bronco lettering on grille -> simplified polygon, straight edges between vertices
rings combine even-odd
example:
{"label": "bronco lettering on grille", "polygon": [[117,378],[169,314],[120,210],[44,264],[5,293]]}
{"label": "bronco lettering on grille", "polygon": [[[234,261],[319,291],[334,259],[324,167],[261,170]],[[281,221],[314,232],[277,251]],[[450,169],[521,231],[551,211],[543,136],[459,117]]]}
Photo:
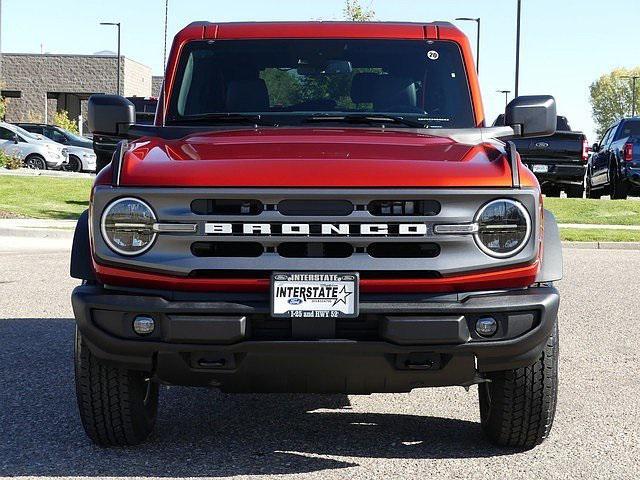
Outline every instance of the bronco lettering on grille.
{"label": "bronco lettering on grille", "polygon": [[285,236],[405,236],[426,236],[430,230],[425,223],[371,223],[355,224],[343,223],[337,224],[321,223],[214,223],[206,222],[204,232],[208,235],[243,235],[266,236],[278,235]]}

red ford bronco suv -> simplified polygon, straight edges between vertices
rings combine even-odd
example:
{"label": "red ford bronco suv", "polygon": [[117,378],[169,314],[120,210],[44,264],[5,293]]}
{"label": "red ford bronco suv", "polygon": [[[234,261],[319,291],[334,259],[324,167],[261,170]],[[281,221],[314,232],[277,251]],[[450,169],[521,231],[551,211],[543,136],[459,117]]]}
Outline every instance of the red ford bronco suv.
{"label": "red ford bronco suv", "polygon": [[154,125],[135,125],[134,105],[120,96],[96,95],[89,100],[89,128],[96,134],[122,138],[111,162],[96,178],[89,209],[78,221],[72,252],[71,275],[83,281],[71,295],[77,326],[75,365],[78,406],[86,434],[98,445],[133,445],[147,439],[155,424],[160,384],[215,387],[228,392],[313,392],[353,394],[408,391],[422,387],[478,385],[481,427],[492,442],[505,446],[529,449],[548,436],[556,407],[558,349],[557,318],[559,295],[552,283],[562,277],[561,247],[555,218],[543,208],[539,185],[508,139],[553,134],[556,126],[556,103],[551,96],[519,97],[505,111],[505,126],[486,128],[480,91],[467,38],[449,23],[198,23],[188,25],[174,39]]}

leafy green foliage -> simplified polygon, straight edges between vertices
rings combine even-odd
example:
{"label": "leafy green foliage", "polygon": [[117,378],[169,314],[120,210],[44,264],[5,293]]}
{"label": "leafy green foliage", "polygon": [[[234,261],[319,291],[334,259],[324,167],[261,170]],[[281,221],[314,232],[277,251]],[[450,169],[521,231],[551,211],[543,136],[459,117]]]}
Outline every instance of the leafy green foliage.
{"label": "leafy green foliage", "polygon": [[69,131],[73,133],[78,134],[79,132],[77,124],[74,120],[69,119],[68,112],[64,110],[62,110],[55,113],[53,117],[53,121],[54,125]]}
{"label": "leafy green foliage", "polygon": [[[632,81],[628,78],[622,77],[636,76],[640,76],[640,66],[633,69],[626,69],[622,68],[614,70],[607,74],[603,75],[590,86],[590,97],[594,119],[596,123],[598,136],[602,137],[607,129],[616,121],[622,117],[631,115],[632,111],[632,100],[633,96],[632,85]],[[636,112],[640,112],[640,78],[636,82]]]}
{"label": "leafy green foliage", "polygon": [[375,16],[375,12],[370,5],[368,7],[364,7],[361,5],[359,0],[346,0],[345,5],[343,12],[345,19],[352,21],[359,22],[363,22],[370,21],[374,20]]}
{"label": "leafy green foliage", "polygon": [[4,167],[4,168],[12,170],[20,168],[22,165],[22,160],[16,156],[10,155],[0,150],[0,167]]}
{"label": "leafy green foliage", "polygon": [[5,116],[6,112],[6,99],[2,97],[0,97],[0,120],[4,121]]}

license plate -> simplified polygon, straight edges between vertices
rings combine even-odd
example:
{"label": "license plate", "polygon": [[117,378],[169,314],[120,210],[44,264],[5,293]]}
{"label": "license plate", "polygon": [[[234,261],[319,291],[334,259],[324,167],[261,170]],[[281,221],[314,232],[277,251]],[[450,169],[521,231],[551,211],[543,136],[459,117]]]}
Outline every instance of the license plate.
{"label": "license plate", "polygon": [[547,173],[548,171],[548,166],[546,165],[533,165],[532,171],[535,173]]}
{"label": "license plate", "polygon": [[350,318],[358,316],[359,304],[359,275],[355,273],[273,273],[271,284],[271,313],[274,318]]}

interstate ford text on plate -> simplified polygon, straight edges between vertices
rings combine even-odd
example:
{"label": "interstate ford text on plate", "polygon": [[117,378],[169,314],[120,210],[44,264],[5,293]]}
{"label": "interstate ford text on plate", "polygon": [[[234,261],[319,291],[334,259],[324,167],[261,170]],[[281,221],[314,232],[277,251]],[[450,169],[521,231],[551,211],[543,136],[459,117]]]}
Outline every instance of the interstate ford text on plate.
{"label": "interstate ford text on plate", "polygon": [[288,318],[339,318],[356,317],[358,313],[358,273],[274,273],[272,277],[272,316]]}

